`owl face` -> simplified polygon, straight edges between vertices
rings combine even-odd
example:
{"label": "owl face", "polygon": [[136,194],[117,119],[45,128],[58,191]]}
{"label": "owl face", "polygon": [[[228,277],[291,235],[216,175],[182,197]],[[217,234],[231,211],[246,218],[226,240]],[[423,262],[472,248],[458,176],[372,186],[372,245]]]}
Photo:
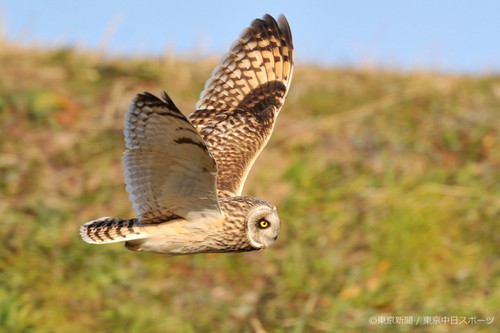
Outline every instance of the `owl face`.
{"label": "owl face", "polygon": [[280,229],[280,221],[275,206],[271,207],[267,205],[256,206],[253,210],[251,210],[247,218],[247,234],[250,244],[257,249],[263,249],[273,244],[277,240]]}

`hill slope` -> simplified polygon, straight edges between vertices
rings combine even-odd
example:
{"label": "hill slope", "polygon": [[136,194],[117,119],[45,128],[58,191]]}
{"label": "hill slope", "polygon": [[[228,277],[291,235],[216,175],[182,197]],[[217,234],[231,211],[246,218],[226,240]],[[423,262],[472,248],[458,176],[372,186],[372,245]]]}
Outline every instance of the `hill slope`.
{"label": "hill slope", "polygon": [[[184,113],[190,113],[215,62],[177,59],[104,59],[98,55],[66,49],[56,50],[21,49],[10,45],[0,53],[0,211],[3,215],[0,235],[0,332],[262,332],[262,328],[270,332],[445,331],[452,328],[457,332],[494,331],[500,319],[500,175],[500,117],[500,76],[467,77],[416,72],[402,73],[381,70],[297,67],[289,95],[274,135],[249,177],[244,193],[269,200],[278,206],[283,228],[279,241],[270,249],[257,253],[170,257],[126,251],[121,245],[91,246],[80,241],[77,229],[82,222],[101,216],[133,217],[124,187],[121,166],[123,116],[133,95],[146,90],[156,94],[165,89]],[[487,319],[495,316],[494,322],[424,323],[425,316]],[[414,323],[369,325],[370,316],[410,316]]]}

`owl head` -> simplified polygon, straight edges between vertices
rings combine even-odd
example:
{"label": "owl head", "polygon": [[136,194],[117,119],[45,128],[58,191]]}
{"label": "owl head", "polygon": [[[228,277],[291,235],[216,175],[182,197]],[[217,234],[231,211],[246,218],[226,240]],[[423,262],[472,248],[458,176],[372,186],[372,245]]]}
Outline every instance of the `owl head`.
{"label": "owl head", "polygon": [[253,207],[249,212],[246,219],[247,227],[247,236],[250,243],[255,249],[263,249],[273,244],[277,240],[280,229],[280,220],[275,207],[268,203]]}

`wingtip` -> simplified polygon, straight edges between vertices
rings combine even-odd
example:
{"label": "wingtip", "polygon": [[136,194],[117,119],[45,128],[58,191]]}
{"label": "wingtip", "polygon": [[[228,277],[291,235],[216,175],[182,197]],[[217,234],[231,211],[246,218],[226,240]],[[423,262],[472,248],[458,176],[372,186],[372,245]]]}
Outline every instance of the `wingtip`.
{"label": "wingtip", "polygon": [[135,96],[132,100],[133,104],[132,106],[136,105],[141,106],[141,104],[146,103],[159,103],[166,104],[166,105],[169,109],[173,109],[178,110],[177,106],[175,104],[165,91],[162,91],[161,96],[161,98],[157,97],[157,96],[146,91],[142,92],[144,93],[140,93]]}
{"label": "wingtip", "polygon": [[288,42],[293,49],[293,40],[290,26],[288,21],[285,15],[284,14],[280,14],[278,18],[277,23],[279,28],[285,35]]}
{"label": "wingtip", "polygon": [[286,16],[282,13],[281,12],[278,16],[278,20],[277,20],[278,22],[282,21],[283,23],[288,24],[288,22]]}
{"label": "wingtip", "polygon": [[168,104],[166,105],[171,105],[175,106],[174,102],[173,101],[166,92],[167,91],[162,91],[161,96],[164,102]]}
{"label": "wingtip", "polygon": [[152,101],[157,102],[161,102],[163,101],[156,96],[146,91],[142,92],[144,93],[140,93],[135,96],[132,100],[133,104],[137,104],[145,102],[150,102]]}
{"label": "wingtip", "polygon": [[283,14],[279,14],[277,21],[278,25],[280,28],[281,29],[290,30],[289,25],[289,23],[285,15]]}
{"label": "wingtip", "polygon": [[254,22],[263,21],[268,25],[274,26],[278,30],[284,35],[286,40],[289,45],[293,48],[292,37],[291,29],[288,21],[285,15],[281,13],[279,15],[277,20],[272,16],[268,14],[264,14],[262,18],[263,19],[256,19],[252,24],[253,27],[254,23]]}

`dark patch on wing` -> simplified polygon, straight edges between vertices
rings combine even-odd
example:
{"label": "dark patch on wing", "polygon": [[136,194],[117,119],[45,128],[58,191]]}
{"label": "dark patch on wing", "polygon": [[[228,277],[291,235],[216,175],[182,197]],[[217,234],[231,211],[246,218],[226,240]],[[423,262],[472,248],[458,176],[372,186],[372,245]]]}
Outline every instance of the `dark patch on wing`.
{"label": "dark patch on wing", "polygon": [[184,219],[183,217],[177,215],[172,213],[167,216],[168,215],[163,215],[157,216],[153,218],[145,219],[141,219],[141,222],[145,224],[159,224],[171,221],[173,220]]}
{"label": "dark patch on wing", "polygon": [[176,139],[173,141],[179,144],[191,144],[195,145],[199,147],[205,151],[207,151],[207,147],[202,143],[201,142],[197,142],[189,138],[185,137],[181,137],[181,138]]}
{"label": "dark patch on wing", "polygon": [[260,121],[261,111],[265,110],[271,105],[275,106],[278,111],[282,105],[282,100],[286,93],[286,87],[283,82],[277,81],[271,81],[265,83],[254,89],[248,94],[245,97],[238,105],[236,108],[250,111],[255,118]]}

